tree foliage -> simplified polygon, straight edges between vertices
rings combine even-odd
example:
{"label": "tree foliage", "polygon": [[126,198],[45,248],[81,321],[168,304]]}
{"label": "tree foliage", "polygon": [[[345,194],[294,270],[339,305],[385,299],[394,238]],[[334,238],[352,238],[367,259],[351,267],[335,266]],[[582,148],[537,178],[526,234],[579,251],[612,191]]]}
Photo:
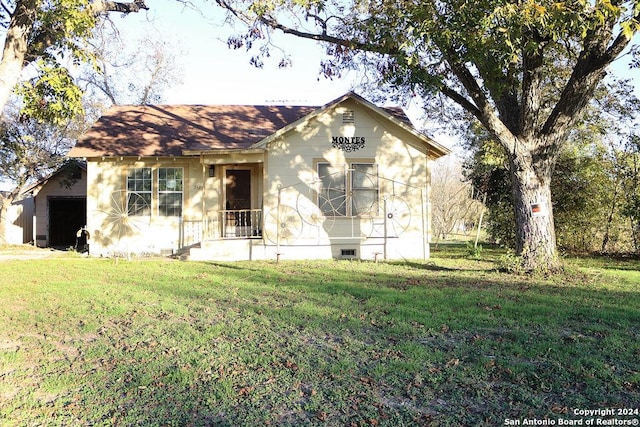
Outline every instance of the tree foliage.
{"label": "tree foliage", "polygon": [[65,161],[64,157],[72,145],[74,141],[84,129],[81,121],[70,121],[66,126],[53,126],[41,123],[33,118],[25,118],[20,112],[19,107],[13,106],[5,111],[5,119],[0,130],[0,180],[15,183],[15,191],[20,191],[24,185],[45,176],[54,170]]}
{"label": "tree foliage", "polygon": [[[638,251],[634,236],[633,217],[638,215],[633,200],[637,190],[638,175],[634,164],[637,160],[633,142],[637,139],[638,123],[638,102],[627,82],[620,81],[602,85],[590,107],[586,110],[580,123],[573,131],[554,168],[552,194],[558,243],[563,250],[583,252],[621,252]],[[466,140],[470,155],[465,165],[467,178],[486,192],[488,209],[487,228],[492,239],[510,247],[515,244],[513,211],[508,209],[512,202],[509,180],[507,158],[498,148],[497,143],[477,126],[470,128]]]}
{"label": "tree foliage", "polygon": [[626,197],[625,201],[623,205],[622,214],[629,220],[632,234],[633,244],[636,252],[640,254],[640,134],[635,134],[630,137],[626,146],[626,152],[623,158],[625,159],[621,169],[625,180],[624,190]]}
{"label": "tree foliage", "polygon": [[125,13],[135,12],[147,8],[142,0],[136,0],[131,3],[121,3],[105,0],[90,1],[82,0],[2,0],[0,11],[0,27],[4,29],[4,45],[0,62],[0,112],[4,109],[12,93],[17,86],[22,85],[17,93],[23,97],[23,114],[42,122],[61,124],[78,114],[82,109],[82,97],[69,70],[83,63],[95,63],[93,54],[86,41],[92,36],[97,20],[107,12],[115,11]]}
{"label": "tree foliage", "polygon": [[[507,159],[515,221],[516,250],[526,270],[558,267],[551,193],[551,177],[557,161],[565,147],[569,133],[575,126],[610,64],[630,46],[632,38],[640,29],[640,5],[639,1],[579,0],[566,1],[532,0],[513,2],[482,0],[420,1],[396,0],[357,0],[348,4],[326,0],[265,0],[261,1],[217,0],[220,5],[248,24],[248,31],[241,37],[236,37],[234,47],[268,40],[268,29],[276,29],[297,36],[328,43],[328,59],[322,63],[322,71],[329,77],[339,75],[342,70],[363,66],[376,71],[380,81],[396,90],[420,94],[425,100],[440,96],[446,107],[454,106],[479,122],[497,143]],[[547,206],[547,215],[534,216],[531,208],[534,204]]]}

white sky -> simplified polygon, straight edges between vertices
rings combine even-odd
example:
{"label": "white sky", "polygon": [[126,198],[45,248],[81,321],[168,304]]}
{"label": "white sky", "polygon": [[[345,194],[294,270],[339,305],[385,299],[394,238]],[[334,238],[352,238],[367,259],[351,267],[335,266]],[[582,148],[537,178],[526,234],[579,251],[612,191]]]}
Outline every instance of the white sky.
{"label": "white sky", "polygon": [[120,29],[125,42],[129,33],[134,40],[138,32],[157,31],[160,37],[165,37],[185,50],[185,54],[180,62],[184,68],[183,84],[172,88],[166,94],[166,103],[177,104],[271,104],[322,105],[348,92],[353,87],[348,80],[337,80],[331,81],[319,76],[319,60],[323,49],[313,41],[301,40],[292,36],[279,36],[277,44],[291,56],[293,63],[292,67],[279,69],[277,65],[281,54],[273,50],[273,61],[265,64],[264,68],[258,69],[249,64],[249,58],[256,52],[247,53],[245,49],[232,50],[227,47],[226,40],[234,31],[230,26],[222,26],[224,12],[210,3],[206,6],[206,18],[194,11],[185,8],[175,0],[148,0],[149,11],[123,17],[113,14],[112,19]]}

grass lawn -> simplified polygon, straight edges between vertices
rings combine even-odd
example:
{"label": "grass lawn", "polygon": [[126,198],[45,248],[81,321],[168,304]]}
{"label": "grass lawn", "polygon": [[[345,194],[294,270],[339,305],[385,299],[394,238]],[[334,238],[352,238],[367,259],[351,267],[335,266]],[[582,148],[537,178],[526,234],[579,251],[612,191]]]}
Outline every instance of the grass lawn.
{"label": "grass lawn", "polygon": [[[454,426],[501,425],[526,419],[588,421],[589,417],[573,411],[616,408],[638,410],[640,402],[640,260],[570,259],[564,275],[547,278],[511,276],[496,271],[500,251],[485,249],[479,259],[469,258],[464,249],[443,248],[429,262],[381,263],[339,261],[207,263],[157,260],[132,262],[72,257],[0,262],[0,425],[128,426],[133,425],[183,426],[302,425],[375,426],[429,425]],[[630,420],[639,416],[605,417]]]}

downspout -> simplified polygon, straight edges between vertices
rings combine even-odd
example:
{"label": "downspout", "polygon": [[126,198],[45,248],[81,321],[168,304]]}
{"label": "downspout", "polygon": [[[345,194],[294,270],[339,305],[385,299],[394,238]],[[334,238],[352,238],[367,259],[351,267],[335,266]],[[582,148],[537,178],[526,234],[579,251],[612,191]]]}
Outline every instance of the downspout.
{"label": "downspout", "polygon": [[426,187],[423,189],[421,189],[421,206],[422,222],[421,220],[422,226],[422,232],[423,260],[428,260],[428,217],[427,219],[428,200],[426,197],[427,191]]}
{"label": "downspout", "polygon": [[431,164],[429,156],[429,151],[427,148],[426,163],[426,172],[425,201],[426,210],[425,215],[425,234],[424,238],[425,244],[425,250],[424,255],[425,259],[430,259],[430,244],[431,222],[431,196]]}
{"label": "downspout", "polygon": [[204,156],[201,152],[200,156],[200,160],[202,168],[202,179],[201,212],[201,232],[200,245],[202,245],[204,241],[205,233],[205,229],[208,228],[208,218],[206,218],[206,202],[205,198],[206,192],[206,166],[204,162]]}

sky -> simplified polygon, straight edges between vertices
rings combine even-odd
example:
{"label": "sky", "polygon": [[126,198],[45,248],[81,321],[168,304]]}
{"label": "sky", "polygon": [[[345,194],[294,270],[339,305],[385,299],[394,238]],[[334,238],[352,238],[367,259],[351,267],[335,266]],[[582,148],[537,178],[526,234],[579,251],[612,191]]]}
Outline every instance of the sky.
{"label": "sky", "polygon": [[149,10],[122,17],[115,14],[112,19],[120,29],[123,38],[135,38],[137,34],[152,31],[178,45],[186,51],[180,61],[184,69],[183,83],[167,90],[165,102],[175,104],[275,104],[322,105],[342,95],[353,88],[350,79],[329,80],[319,76],[319,60],[323,49],[314,42],[283,35],[277,36],[277,44],[291,56],[293,64],[289,68],[278,69],[279,52],[274,51],[274,61],[265,64],[264,68],[258,69],[249,64],[250,54],[244,49],[232,50],[227,47],[227,39],[234,31],[230,25],[223,26],[224,12],[214,5],[202,6],[207,18],[193,10],[185,8],[178,2],[170,0],[148,0]]}

